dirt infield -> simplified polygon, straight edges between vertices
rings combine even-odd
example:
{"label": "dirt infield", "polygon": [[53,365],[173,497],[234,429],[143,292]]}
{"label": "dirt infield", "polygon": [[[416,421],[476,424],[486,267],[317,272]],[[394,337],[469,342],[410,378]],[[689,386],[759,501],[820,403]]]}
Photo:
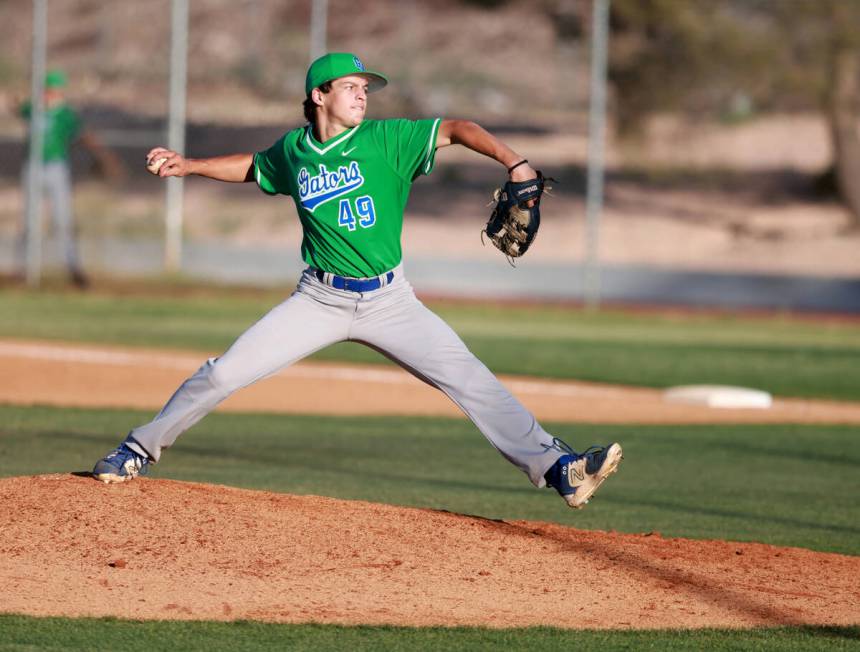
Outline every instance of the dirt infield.
{"label": "dirt infield", "polygon": [[689,540],[577,530],[553,524],[522,521],[502,522],[457,514],[311,496],[296,496],[174,481],[141,479],[127,485],[110,486],[70,474],[0,479],[0,582],[3,586],[0,611],[37,615],[108,616],[142,619],[251,619],[283,622],[508,626],[550,625],[571,628],[740,627],[795,624],[850,624],[860,622],[860,558],[758,544]]}
{"label": "dirt infield", "polygon": [[[179,384],[205,360],[206,354],[198,353],[34,341],[0,340],[0,402],[83,407],[120,407],[158,410]],[[623,423],[860,423],[860,403],[778,399],[770,409],[722,409],[667,403],[659,390],[592,383],[501,376],[502,381],[538,418],[548,421]],[[386,414],[464,416],[444,395],[396,367],[375,365],[346,365],[334,363],[303,362],[235,394],[217,408],[226,411],[258,411],[292,413],[347,414]],[[362,401],[352,400],[359,386],[362,391]]]}
{"label": "dirt infield", "polygon": [[[449,513],[311,496],[296,496],[164,480],[143,480],[111,487],[74,474],[0,479],[0,612],[66,616],[110,616],[145,619],[195,619],[410,625],[555,626],[574,628],[750,627],[764,625],[855,624],[860,620],[860,558],[759,544],[665,539],[658,534],[631,535],[577,530],[553,524],[521,521],[505,522]],[[36,342],[0,341],[0,403],[156,408],[204,358],[201,354]],[[502,380],[543,419],[618,423],[795,422],[860,423],[860,405],[819,401],[777,401],[771,410],[723,410],[667,404],[655,390],[508,377]],[[303,363],[233,396],[222,410],[332,413],[331,405],[355,406],[355,401],[331,401],[332,394],[350,396],[359,380],[366,391],[362,414],[460,414],[440,393],[388,367]],[[396,391],[397,401],[377,400]]]}

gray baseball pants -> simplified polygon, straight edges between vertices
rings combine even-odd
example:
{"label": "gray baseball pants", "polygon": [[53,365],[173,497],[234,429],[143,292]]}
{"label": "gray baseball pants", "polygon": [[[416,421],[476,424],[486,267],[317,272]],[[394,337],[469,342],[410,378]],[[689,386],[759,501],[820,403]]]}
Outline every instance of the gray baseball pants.
{"label": "gray baseball pants", "polygon": [[[63,250],[67,267],[71,273],[80,270],[74,230],[73,203],[70,168],[68,162],[63,160],[45,162],[42,169],[42,190],[49,198],[56,236]],[[19,246],[22,257],[25,252],[29,226],[26,219],[29,182],[29,166],[26,162],[22,171],[22,187],[24,191],[25,201],[23,225]]]}
{"label": "gray baseball pants", "polygon": [[533,416],[468,349],[452,329],[418,300],[399,266],[391,283],[374,291],[360,293],[335,289],[319,281],[309,269],[304,272],[295,292],[244,332],[221,357],[209,359],[180,387],[152,422],[132,430],[125,442],[138,453],[158,462],[163,449],[172,445],[177,438],[233,392],[266,377],[324,347],[343,341],[355,341],[377,349],[420,379],[444,392],[457,404],[501,454],[527,474],[534,486],[545,487],[544,474],[562,454],[551,435],[544,431]]}

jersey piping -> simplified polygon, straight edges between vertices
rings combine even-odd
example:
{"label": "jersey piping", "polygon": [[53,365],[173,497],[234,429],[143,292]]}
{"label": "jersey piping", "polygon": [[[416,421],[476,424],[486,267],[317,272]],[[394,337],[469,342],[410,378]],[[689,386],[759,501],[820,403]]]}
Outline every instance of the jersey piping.
{"label": "jersey piping", "polygon": [[321,149],[315,144],[311,134],[312,125],[308,124],[305,129],[306,137],[306,142],[310,148],[311,148],[318,154],[323,155],[333,148],[349,139],[356,132],[356,127],[351,128],[349,131],[333,140],[333,141]]}
{"label": "jersey piping", "polygon": [[424,174],[428,174],[432,165],[433,159],[432,155],[434,146],[438,137],[438,131],[441,119],[437,118],[434,122],[429,139],[425,156]]}

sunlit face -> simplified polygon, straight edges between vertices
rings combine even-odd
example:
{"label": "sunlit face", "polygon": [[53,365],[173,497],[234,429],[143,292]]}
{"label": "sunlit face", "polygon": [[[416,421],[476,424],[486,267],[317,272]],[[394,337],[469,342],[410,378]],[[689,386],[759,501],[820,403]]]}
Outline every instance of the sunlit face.
{"label": "sunlit face", "polygon": [[320,94],[323,107],[329,120],[340,124],[348,128],[354,127],[361,123],[366,113],[368,81],[363,75],[351,75],[334,80],[331,84],[331,89],[328,93]]}
{"label": "sunlit face", "polygon": [[51,87],[46,87],[43,94],[45,105],[47,107],[52,107],[62,102],[64,95],[62,89]]}

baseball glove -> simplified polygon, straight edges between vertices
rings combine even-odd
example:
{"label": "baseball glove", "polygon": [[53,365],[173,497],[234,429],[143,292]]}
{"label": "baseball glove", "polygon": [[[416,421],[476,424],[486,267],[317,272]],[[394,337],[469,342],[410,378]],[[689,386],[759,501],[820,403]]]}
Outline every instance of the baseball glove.
{"label": "baseball glove", "polygon": [[[545,178],[539,170],[536,178],[520,182],[507,181],[502,188],[495,189],[494,196],[495,206],[488,222],[482,234],[486,233],[494,246],[504,253],[512,264],[512,259],[522,256],[528,249],[536,237],[540,224],[540,199],[545,190]],[[533,205],[527,205],[533,199]]]}

